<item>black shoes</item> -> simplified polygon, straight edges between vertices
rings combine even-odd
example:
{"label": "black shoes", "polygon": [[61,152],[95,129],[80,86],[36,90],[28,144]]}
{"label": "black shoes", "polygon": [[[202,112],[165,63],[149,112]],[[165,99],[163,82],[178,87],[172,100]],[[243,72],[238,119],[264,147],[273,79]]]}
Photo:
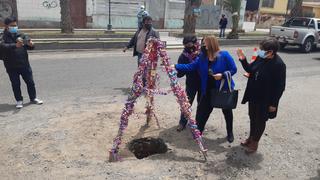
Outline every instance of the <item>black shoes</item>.
{"label": "black shoes", "polygon": [[183,131],[185,128],[185,126],[184,126],[180,124],[179,124],[176,130],[179,132]]}
{"label": "black shoes", "polygon": [[230,134],[229,132],[227,136],[227,140],[230,144],[231,143],[234,141],[234,136],[232,132]]}

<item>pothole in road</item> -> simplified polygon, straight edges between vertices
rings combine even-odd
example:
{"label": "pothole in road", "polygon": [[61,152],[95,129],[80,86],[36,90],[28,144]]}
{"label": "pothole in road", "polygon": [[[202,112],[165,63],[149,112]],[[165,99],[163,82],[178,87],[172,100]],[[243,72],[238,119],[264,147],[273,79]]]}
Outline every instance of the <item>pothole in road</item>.
{"label": "pothole in road", "polygon": [[146,137],[146,138],[135,139],[131,141],[128,145],[130,151],[134,154],[137,159],[142,159],[149,156],[156,154],[163,154],[167,152],[168,150],[168,148],[163,139],[159,138]]}

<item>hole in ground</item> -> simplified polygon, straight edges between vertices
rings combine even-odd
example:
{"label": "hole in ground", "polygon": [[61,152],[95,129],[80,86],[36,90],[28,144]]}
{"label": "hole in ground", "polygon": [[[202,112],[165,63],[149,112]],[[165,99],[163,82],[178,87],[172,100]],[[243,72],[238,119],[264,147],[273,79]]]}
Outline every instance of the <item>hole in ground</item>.
{"label": "hole in ground", "polygon": [[130,151],[134,154],[137,159],[142,159],[149,156],[156,154],[162,154],[167,152],[168,150],[168,148],[163,139],[159,138],[145,137],[146,138],[135,139],[131,141],[128,145]]}

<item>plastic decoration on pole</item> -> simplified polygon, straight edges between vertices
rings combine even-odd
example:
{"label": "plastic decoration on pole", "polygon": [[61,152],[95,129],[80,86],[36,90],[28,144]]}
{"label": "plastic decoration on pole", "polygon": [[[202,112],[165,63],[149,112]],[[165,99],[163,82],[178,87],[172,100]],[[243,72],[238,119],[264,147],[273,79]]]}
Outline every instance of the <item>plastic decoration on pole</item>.
{"label": "plastic decoration on pole", "polygon": [[158,89],[157,80],[159,83],[159,76],[156,70],[158,63],[158,59],[161,58],[161,62],[163,66],[163,69],[167,74],[170,80],[170,84],[171,90],[175,95],[180,106],[180,109],[188,121],[188,126],[192,133],[193,137],[200,148],[200,151],[203,155],[206,162],[207,158],[207,149],[205,148],[201,133],[197,128],[196,122],[197,121],[191,118],[191,106],[188,100],[187,95],[185,91],[178,82],[177,72],[174,68],[170,66],[170,59],[165,49],[164,43],[158,39],[154,38],[150,38],[144,51],[141,62],[139,66],[139,70],[134,75],[132,88],[121,114],[119,130],[117,135],[114,140],[113,145],[109,153],[109,161],[112,162],[120,161],[122,159],[119,155],[119,146],[121,145],[124,132],[128,125],[129,117],[133,113],[135,104],[138,98],[144,94],[146,95],[147,101],[146,111],[147,121],[147,126],[153,116],[157,121],[158,126],[160,127],[158,120],[155,115],[154,110],[154,94],[161,94],[165,95],[169,92],[164,92]]}
{"label": "plastic decoration on pole", "polygon": [[[254,51],[254,52],[251,58],[250,63],[252,63],[256,60],[258,55],[257,53],[257,49],[255,46]],[[248,78],[250,77],[250,73],[245,73],[244,76]]]}

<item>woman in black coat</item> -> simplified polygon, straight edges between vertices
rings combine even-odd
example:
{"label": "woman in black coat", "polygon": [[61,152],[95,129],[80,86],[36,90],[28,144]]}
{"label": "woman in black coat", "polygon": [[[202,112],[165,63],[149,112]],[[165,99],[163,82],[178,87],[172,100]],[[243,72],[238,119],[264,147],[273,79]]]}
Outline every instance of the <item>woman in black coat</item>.
{"label": "woman in black coat", "polygon": [[252,153],[257,151],[259,141],[264,132],[268,119],[272,119],[276,117],[278,109],[279,101],[285,89],[286,79],[286,66],[280,57],[277,53],[279,46],[279,42],[275,39],[265,39],[260,44],[260,51],[258,51],[258,57],[253,63],[249,64],[242,50],[240,48],[237,52],[240,61],[245,71],[250,74],[242,103],[250,102],[249,103],[250,131],[249,138],[240,144],[247,148],[245,152]]}

